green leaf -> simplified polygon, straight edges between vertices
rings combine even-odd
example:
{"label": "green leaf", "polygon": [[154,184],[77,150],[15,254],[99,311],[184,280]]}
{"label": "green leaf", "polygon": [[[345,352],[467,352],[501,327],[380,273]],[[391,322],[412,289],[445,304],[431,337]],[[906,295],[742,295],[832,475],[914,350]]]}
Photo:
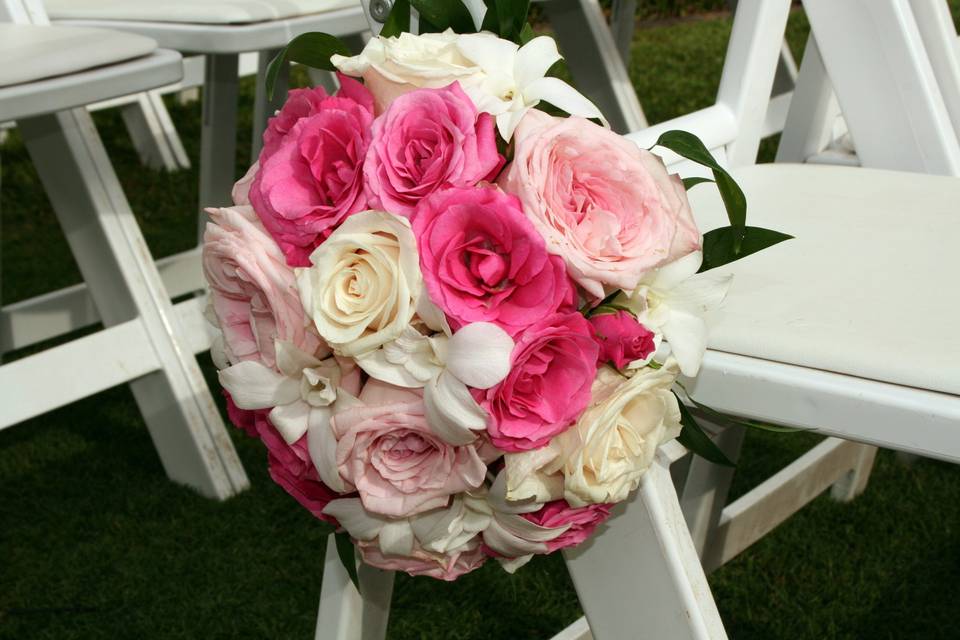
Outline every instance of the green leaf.
{"label": "green leaf", "polygon": [[[716,160],[698,137],[688,132],[679,130],[670,130],[661,135],[656,144],[669,149],[687,159],[707,167],[711,169],[726,210],[731,226],[739,230],[745,226],[746,222],[747,205],[745,196],[739,186],[728,173]],[[738,250],[743,238],[734,233],[734,248]]]}
{"label": "green leaf", "polygon": [[678,395],[674,393],[677,399],[681,415],[681,423],[683,427],[677,440],[682,445],[695,454],[700,456],[709,461],[719,465],[732,467],[736,466],[709,437],[696,421],[693,415]]}
{"label": "green leaf", "polygon": [[709,178],[699,177],[691,177],[689,178],[683,178],[682,180],[685,190],[689,191],[690,189],[698,184],[709,182],[715,182]]}
{"label": "green leaf", "polygon": [[499,33],[499,14],[497,8],[497,4],[496,0],[484,0],[487,9],[482,22],[481,29],[483,31],[488,31],[492,33]]}
{"label": "green leaf", "polygon": [[527,23],[527,18],[530,3],[529,0],[495,0],[498,20],[498,35],[503,38],[518,42],[524,25]]}
{"label": "green leaf", "polygon": [[[524,25],[519,34],[519,43],[521,46],[526,44],[537,36],[528,22],[523,24]],[[550,71],[552,71],[556,65],[555,63],[548,72],[547,75],[550,75]]]}
{"label": "green leaf", "polygon": [[[763,228],[746,226],[741,229],[727,226],[712,230],[703,235],[703,261],[698,272],[703,272],[732,262],[789,239],[794,236]],[[738,248],[737,238],[741,239]]]}
{"label": "green leaf", "polygon": [[411,15],[409,0],[395,0],[394,4],[381,30],[379,35],[383,37],[394,37],[403,32],[409,32]]}
{"label": "green leaf", "polygon": [[334,71],[334,67],[330,60],[331,56],[335,54],[347,56],[351,55],[349,48],[338,38],[328,34],[316,32],[308,32],[300,35],[291,40],[285,48],[279,52],[269,64],[266,74],[266,86],[269,98],[273,98],[276,80],[282,65],[290,61],[295,62],[319,69]]}
{"label": "green leaf", "polygon": [[335,535],[335,542],[338,554],[342,564],[347,572],[351,580],[359,592],[360,588],[355,557],[355,547],[349,535],[345,532],[337,532]]}
{"label": "green leaf", "polygon": [[[443,31],[451,27],[456,33],[474,33],[476,29],[471,14],[461,0],[409,0],[411,6],[419,12],[421,20],[426,19],[430,26],[438,31]],[[419,32],[424,33],[422,27]]]}

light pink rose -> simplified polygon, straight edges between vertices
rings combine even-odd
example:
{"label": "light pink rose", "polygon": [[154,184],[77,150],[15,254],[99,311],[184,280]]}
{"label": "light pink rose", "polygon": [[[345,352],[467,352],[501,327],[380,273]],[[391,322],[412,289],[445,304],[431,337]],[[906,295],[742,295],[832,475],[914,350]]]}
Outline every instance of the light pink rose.
{"label": "light pink rose", "polygon": [[395,517],[404,517],[446,505],[451,495],[481,486],[485,478],[486,466],[477,449],[481,442],[460,446],[452,446],[433,434],[427,423],[421,390],[396,387],[370,378],[359,396],[361,403],[335,414],[331,422],[337,442],[336,459],[342,478],[355,486],[365,509],[380,514]]}
{"label": "light pink rose", "polygon": [[304,353],[314,354],[321,343],[319,337],[308,329],[292,269],[288,267],[281,251],[265,230],[249,206],[207,210],[213,221],[206,226],[202,255],[204,273],[210,288],[210,302],[223,335],[226,356],[231,364],[253,359],[271,368],[275,367],[275,340],[290,341]]}
{"label": "light pink rose", "polygon": [[635,316],[627,311],[620,310],[612,314],[608,313],[596,315],[589,319],[595,330],[595,336],[600,346],[599,363],[611,362],[618,369],[623,369],[632,361],[645,359],[655,351],[654,333],[638,322]]}
{"label": "light pink rose", "polygon": [[493,117],[486,113],[480,114],[457,82],[440,89],[417,89],[396,99],[373,124],[373,138],[367,154],[364,171],[372,206],[399,215],[410,216],[418,202],[435,191],[448,186],[472,186],[483,180],[493,178],[504,162],[496,147]]}
{"label": "light pink rose", "polygon": [[420,203],[413,217],[413,229],[418,241],[421,269],[429,296],[448,316],[454,328],[480,321],[495,323],[512,335],[561,309],[573,309],[575,292],[561,259],[548,253],[542,239],[523,213],[517,200],[492,185],[478,187],[450,188],[436,193]]}
{"label": "light pink rose", "polygon": [[489,414],[487,429],[493,445],[507,452],[518,452],[542,447],[573,424],[589,403],[591,386],[596,375],[599,347],[595,341],[590,323],[578,312],[556,314],[531,326],[518,336],[511,358],[511,371],[501,383],[487,390],[475,390],[474,395],[478,402]]}
{"label": "light pink rose", "polygon": [[555,118],[536,110],[530,110],[516,129],[514,159],[497,181],[506,191],[520,197],[525,212],[546,240],[548,250],[564,258],[572,278],[594,298],[600,299],[611,289],[634,290],[645,272],[699,249],[701,241],[681,180],[669,174],[659,158],[609,130],[579,117]]}
{"label": "light pink rose", "polygon": [[373,114],[372,98],[363,86],[355,80],[341,75],[341,88],[336,96],[328,96],[322,88],[294,90],[281,110],[270,122],[264,134],[264,146],[259,157],[259,169],[249,188],[249,199],[268,231],[273,235],[291,266],[309,266],[308,255],[349,215],[368,208],[363,178],[363,164],[369,143]]}
{"label": "light pink rose", "polygon": [[411,556],[385,554],[381,551],[378,541],[355,541],[364,562],[372,566],[385,570],[402,571],[412,576],[427,576],[447,581],[451,581],[478,568],[485,562],[486,558],[479,545],[467,551],[459,551],[452,554],[439,554],[426,551],[415,543]]}
{"label": "light pink rose", "polygon": [[558,529],[568,525],[570,526],[558,537],[545,541],[548,553],[561,549],[578,545],[592,535],[597,527],[609,518],[612,504],[592,504],[578,508],[571,507],[566,501],[561,499],[547,503],[538,511],[521,515],[526,519],[542,527],[550,529]]}

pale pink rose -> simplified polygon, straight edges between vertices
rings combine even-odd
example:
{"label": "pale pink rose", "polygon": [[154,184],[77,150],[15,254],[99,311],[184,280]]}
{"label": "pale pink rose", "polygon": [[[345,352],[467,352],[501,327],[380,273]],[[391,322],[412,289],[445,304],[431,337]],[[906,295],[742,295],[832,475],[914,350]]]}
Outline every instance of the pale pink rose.
{"label": "pale pink rose", "polygon": [[622,369],[635,360],[643,360],[655,351],[654,333],[638,322],[635,316],[627,311],[620,310],[612,314],[606,313],[593,316],[590,321],[594,328],[596,338],[600,346],[599,363],[611,362],[617,369]]}
{"label": "pale pink rose", "polygon": [[231,198],[235,206],[239,206],[250,205],[249,192],[253,181],[259,169],[259,162],[254,162],[242,178],[235,183],[231,192]]}
{"label": "pale pink rose", "polygon": [[248,360],[258,361],[268,367],[275,368],[275,340],[291,342],[304,353],[314,354],[321,343],[319,337],[308,329],[292,269],[287,265],[282,253],[249,206],[207,210],[212,220],[205,229],[202,256],[204,273],[210,288],[210,303],[224,337],[225,354],[231,365]]}
{"label": "pale pink rose", "polygon": [[415,543],[411,556],[385,554],[381,551],[378,541],[357,541],[356,545],[364,562],[371,566],[386,570],[402,571],[412,576],[426,576],[447,581],[451,581],[478,568],[485,562],[486,558],[479,545],[467,551],[458,551],[452,554],[438,554],[424,550]]}
{"label": "pale pink rose", "polygon": [[589,403],[591,386],[596,375],[599,347],[595,341],[590,323],[578,312],[555,314],[529,327],[518,336],[511,358],[511,371],[501,383],[487,390],[474,390],[474,396],[489,415],[487,429],[493,444],[506,452],[518,452],[542,447],[573,424]]}
{"label": "pale pink rose", "polygon": [[484,321],[494,323],[513,335],[559,310],[573,309],[575,291],[561,259],[548,253],[543,240],[523,213],[516,198],[505,194],[492,184],[478,187],[451,188],[440,191],[421,202],[413,216],[413,228],[418,240],[421,268],[429,296],[447,315],[454,329],[473,322]]}
{"label": "pale pink rose", "polygon": [[548,250],[564,258],[572,277],[593,298],[600,299],[611,289],[634,290],[645,272],[699,249],[701,241],[681,180],[669,174],[659,158],[613,132],[582,118],[556,118],[536,110],[530,110],[516,129],[514,159],[497,180],[506,191],[520,197],[525,212],[546,240]]}
{"label": "pale pink rose", "polygon": [[440,89],[418,89],[396,99],[373,124],[373,137],[365,162],[364,172],[372,206],[399,215],[410,216],[419,201],[442,188],[452,186],[474,186],[480,181],[494,177],[504,161],[496,146],[493,117],[479,112],[457,82]]}
{"label": "pale pink rose", "polygon": [[545,541],[548,554],[561,549],[578,545],[592,535],[597,527],[609,518],[612,504],[593,504],[577,508],[572,507],[563,499],[547,503],[538,511],[521,515],[536,525],[549,529],[558,529],[570,525],[565,531],[554,539]]}
{"label": "pale pink rose", "polygon": [[461,446],[452,446],[433,434],[427,423],[421,389],[401,388],[370,378],[359,395],[360,403],[336,414],[330,422],[337,440],[336,460],[343,479],[355,486],[365,509],[380,514],[395,517],[404,517],[446,505],[451,495],[481,486],[485,478],[486,466],[477,449],[481,441]]}
{"label": "pale pink rose", "polygon": [[270,120],[264,135],[264,146],[259,157],[259,169],[249,188],[249,199],[266,228],[276,240],[291,266],[309,266],[309,254],[349,215],[368,208],[363,176],[363,164],[369,143],[373,116],[372,96],[355,80],[342,76],[340,90],[336,96],[328,96],[322,88],[294,90],[277,115]]}

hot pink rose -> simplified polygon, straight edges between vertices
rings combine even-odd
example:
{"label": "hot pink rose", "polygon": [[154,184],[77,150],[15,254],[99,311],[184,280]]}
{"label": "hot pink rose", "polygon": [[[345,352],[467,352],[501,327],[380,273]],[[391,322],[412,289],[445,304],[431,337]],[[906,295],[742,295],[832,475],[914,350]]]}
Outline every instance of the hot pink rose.
{"label": "hot pink rose", "polygon": [[357,541],[356,544],[365,563],[383,570],[402,571],[412,576],[427,576],[447,581],[451,581],[480,567],[486,559],[479,545],[469,551],[461,551],[448,555],[429,552],[415,544],[412,554],[408,556],[384,554],[381,550],[377,541]]}
{"label": "hot pink rose", "polygon": [[275,367],[275,340],[289,341],[306,353],[314,353],[320,345],[320,338],[306,328],[305,316],[293,273],[273,239],[268,235],[249,206],[207,210],[212,220],[205,230],[202,261],[205,275],[210,288],[211,307],[223,334],[225,355],[231,364],[247,360],[256,360],[269,367]]}
{"label": "hot pink rose", "polygon": [[341,89],[336,96],[328,96],[321,88],[295,90],[277,116],[270,120],[259,159],[259,169],[249,189],[249,198],[268,231],[273,235],[291,266],[308,266],[311,251],[350,214],[367,209],[362,167],[369,143],[373,114],[372,97],[357,81],[341,75]]}
{"label": "hot pink rose", "polygon": [[489,414],[487,430],[494,445],[505,451],[518,452],[542,447],[551,439],[571,426],[589,403],[591,386],[596,375],[599,347],[595,341],[590,323],[578,312],[556,314],[531,326],[518,336],[511,358],[511,371],[501,383],[487,390],[473,392],[479,403]]}
{"label": "hot pink rose", "polygon": [[545,541],[548,553],[561,549],[578,545],[592,535],[596,527],[608,519],[610,515],[611,504],[592,504],[578,508],[571,507],[565,500],[556,500],[546,504],[538,511],[525,514],[521,516],[542,527],[556,529],[569,525],[564,532],[554,539]]}
{"label": "hot pink rose", "polygon": [[395,214],[409,216],[419,201],[443,187],[452,186],[472,186],[495,175],[504,162],[496,147],[493,117],[486,113],[479,113],[458,83],[439,89],[418,89],[396,99],[373,126],[373,139],[368,151],[364,171],[373,206]]}
{"label": "hot pink rose", "polygon": [[249,436],[255,438],[260,436],[256,426],[257,411],[240,409],[235,403],[229,393],[224,389],[222,392],[226,401],[226,407],[228,419],[234,426],[243,431]]}
{"label": "hot pink rose", "polygon": [[299,475],[294,474],[278,457],[271,454],[268,457],[268,468],[271,478],[299,503],[316,517],[320,519],[334,524],[338,524],[335,518],[322,513],[329,502],[342,496],[331,489],[321,481],[316,470],[312,465],[306,468],[303,474]]}
{"label": "hot pink rose", "polygon": [[506,191],[520,197],[525,212],[546,240],[549,251],[563,257],[573,278],[594,298],[603,298],[608,289],[634,290],[645,272],[699,249],[701,240],[681,180],[669,174],[659,158],[613,132],[582,118],[556,118],[532,109],[525,116],[516,130],[514,159],[497,180]]}
{"label": "hot pink rose", "polygon": [[422,273],[429,296],[448,315],[454,328],[473,322],[484,321],[498,324],[512,335],[561,309],[572,309],[575,293],[561,259],[547,253],[543,240],[522,213],[517,199],[504,193],[493,185],[480,187],[452,188],[438,192],[421,202],[413,216],[413,228],[418,240]]}
{"label": "hot pink rose", "polygon": [[446,505],[451,495],[481,486],[486,473],[486,465],[479,455],[475,444],[452,446],[433,434],[427,423],[421,390],[407,389],[370,379],[359,396],[361,404],[344,410],[333,417],[331,425],[338,440],[336,458],[341,476],[356,487],[365,509],[387,516],[403,517]]}
{"label": "hot pink rose", "polygon": [[590,321],[594,328],[596,338],[600,346],[599,363],[612,362],[617,369],[622,369],[631,362],[647,358],[655,350],[654,333],[639,323],[634,315],[626,311],[621,310],[611,314],[602,314],[591,317]]}

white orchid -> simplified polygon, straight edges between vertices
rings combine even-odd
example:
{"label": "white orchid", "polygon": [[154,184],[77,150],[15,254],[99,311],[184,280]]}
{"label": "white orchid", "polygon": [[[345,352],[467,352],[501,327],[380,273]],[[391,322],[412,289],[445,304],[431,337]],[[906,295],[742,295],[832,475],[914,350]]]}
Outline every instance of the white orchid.
{"label": "white orchid", "polygon": [[325,514],[335,517],[342,527],[356,540],[369,541],[376,540],[383,554],[410,556],[416,542],[424,550],[441,554],[451,554],[475,548],[479,541],[476,536],[488,527],[492,515],[486,500],[484,488],[476,491],[454,495],[448,507],[432,510],[409,518],[397,519],[379,515],[365,510],[359,498],[344,498],[331,501],[324,509]]}
{"label": "white orchid", "polygon": [[546,77],[547,71],[562,58],[552,37],[538,36],[521,46],[486,32],[460,35],[455,43],[462,56],[481,69],[483,74],[464,82],[464,89],[480,111],[489,113],[496,118],[498,130],[505,140],[510,140],[516,127],[527,111],[542,101],[546,101],[570,114],[587,118],[596,118],[606,122],[598,108],[588,99],[560,78]]}
{"label": "white orchid", "polygon": [[223,369],[218,373],[221,384],[230,394],[237,407],[248,410],[270,409],[269,418],[286,443],[291,445],[307,434],[310,456],[322,480],[332,489],[342,492],[346,490],[344,481],[340,478],[334,458],[336,443],[330,424],[334,408],[341,409],[354,399],[339,388],[342,375],[341,366],[334,357],[319,358],[301,351],[292,343],[276,340],[277,372],[257,361],[244,361]]}
{"label": "white orchid", "polygon": [[525,518],[522,514],[536,512],[545,505],[533,499],[518,501],[508,500],[506,496],[507,483],[505,471],[501,471],[490,488],[488,502],[492,510],[492,516],[488,525],[482,534],[484,543],[500,555],[497,559],[507,572],[512,573],[529,561],[534,554],[545,554],[548,550],[546,543],[557,538],[570,528],[570,523],[557,528],[543,527]]}
{"label": "white orchid", "polygon": [[663,336],[684,375],[694,377],[699,370],[707,345],[707,326],[703,315],[723,302],[733,276],[708,272],[697,274],[703,259],[702,252],[697,251],[646,274],[634,291],[621,294],[615,301],[624,305],[636,314],[639,322],[648,328]]}
{"label": "white orchid", "polygon": [[418,313],[430,327],[443,330],[426,336],[413,325],[407,327],[400,337],[386,344],[380,349],[356,357],[357,364],[372,377],[402,387],[423,388],[426,416],[432,430],[451,445],[463,445],[475,441],[478,432],[486,428],[487,414],[473,398],[468,388],[487,389],[501,382],[509,371],[514,341],[503,329],[491,323],[479,322],[466,325],[451,336],[441,312],[438,316],[421,303]]}

